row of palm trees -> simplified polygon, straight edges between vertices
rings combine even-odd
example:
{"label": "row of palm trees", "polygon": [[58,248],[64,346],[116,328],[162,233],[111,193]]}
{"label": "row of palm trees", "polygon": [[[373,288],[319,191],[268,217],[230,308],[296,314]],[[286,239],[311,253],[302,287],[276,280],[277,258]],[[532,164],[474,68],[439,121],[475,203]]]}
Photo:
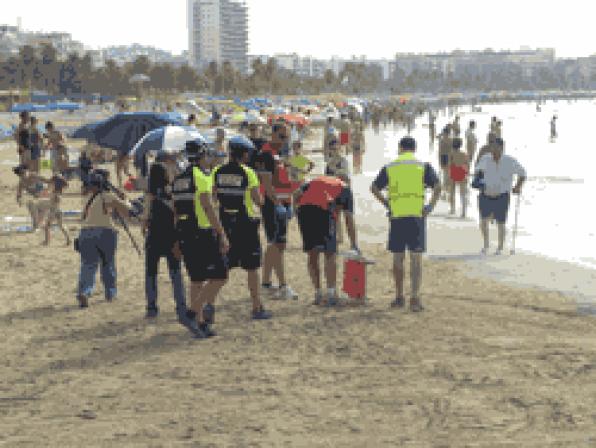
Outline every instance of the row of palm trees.
{"label": "row of palm trees", "polygon": [[55,48],[47,44],[39,47],[23,46],[17,54],[0,61],[0,90],[17,89],[42,90],[52,94],[63,94],[100,93],[106,95],[124,95],[137,93],[137,86],[128,82],[134,74],[145,74],[151,78],[147,88],[159,92],[203,91],[215,94],[271,94],[318,93],[342,90],[357,93],[374,90],[380,86],[382,80],[379,76],[371,75],[363,64],[347,64],[338,77],[329,69],[322,78],[306,77],[279,68],[274,58],[270,58],[266,63],[257,60],[253,62],[251,75],[242,75],[229,61],[219,65],[213,61],[203,72],[199,72],[187,65],[176,66],[164,63],[153,64],[146,56],[140,56],[133,62],[120,66],[112,60],[107,60],[103,67],[94,67],[92,56],[88,53],[82,56],[73,53],[64,59],[59,58]]}
{"label": "row of palm trees", "polygon": [[[255,59],[250,75],[242,75],[229,61],[219,65],[213,62],[203,71],[199,72],[187,65],[176,66],[164,63],[153,64],[146,56],[140,56],[133,62],[120,66],[110,59],[101,67],[94,67],[92,56],[88,53],[82,56],[73,53],[65,59],[59,58],[56,50],[50,45],[43,45],[39,47],[23,46],[18,54],[0,61],[0,90],[13,89],[43,90],[53,94],[63,94],[100,93],[106,95],[124,95],[137,93],[137,87],[129,82],[132,75],[139,74],[148,75],[151,80],[147,87],[156,93],[174,93],[184,91],[200,91],[220,95],[295,94],[314,94],[336,92],[355,94],[383,91],[390,91],[394,93],[413,92],[443,92],[469,90],[517,90],[574,87],[569,85],[569,76],[563,76],[567,71],[542,68],[531,77],[524,75],[522,67],[513,65],[492,68],[487,73],[444,73],[440,71],[415,70],[407,74],[398,66],[391,80],[383,80],[381,68],[354,62],[346,63],[338,76],[331,70],[327,70],[322,77],[302,76],[279,67],[273,57],[264,62]],[[595,84],[596,77],[577,85],[581,88],[584,83]]]}

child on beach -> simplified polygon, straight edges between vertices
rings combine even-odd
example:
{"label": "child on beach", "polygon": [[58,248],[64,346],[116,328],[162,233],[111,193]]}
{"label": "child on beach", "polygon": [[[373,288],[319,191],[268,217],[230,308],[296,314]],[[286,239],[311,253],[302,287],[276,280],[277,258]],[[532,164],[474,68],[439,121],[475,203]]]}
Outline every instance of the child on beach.
{"label": "child on beach", "polygon": [[312,161],[302,154],[302,142],[298,140],[293,142],[293,155],[289,158],[290,173],[290,177],[292,181],[296,182],[300,182],[304,181],[305,175],[311,172],[314,167],[314,163]]}
{"label": "child on beach", "polygon": [[67,183],[63,177],[56,175],[51,178],[48,190],[49,198],[40,199],[37,204],[37,211],[38,223],[43,223],[45,238],[43,245],[49,245],[50,239],[50,229],[52,224],[54,223],[59,227],[65,238],[66,246],[70,246],[70,238],[63,224],[62,216],[62,212],[60,208],[61,195]]}

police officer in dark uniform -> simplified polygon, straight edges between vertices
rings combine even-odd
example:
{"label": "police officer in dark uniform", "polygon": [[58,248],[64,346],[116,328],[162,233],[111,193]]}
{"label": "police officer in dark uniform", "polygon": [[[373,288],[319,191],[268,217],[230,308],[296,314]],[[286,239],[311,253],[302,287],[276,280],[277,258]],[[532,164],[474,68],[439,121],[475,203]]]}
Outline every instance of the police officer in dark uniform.
{"label": "police officer in dark uniform", "polygon": [[260,298],[259,283],[259,270],[261,266],[262,254],[259,232],[260,221],[257,216],[254,209],[261,206],[261,199],[259,191],[259,181],[256,173],[246,165],[255,149],[253,143],[244,136],[233,137],[229,142],[230,162],[213,170],[214,192],[217,196],[220,206],[220,219],[230,243],[230,249],[228,253],[229,269],[240,267],[248,272],[248,282],[253,305],[252,318],[256,320],[263,320],[271,318],[271,314],[263,308]]}
{"label": "police officer in dark uniform", "polygon": [[189,166],[175,178],[172,189],[176,220],[176,228],[178,241],[175,245],[174,250],[178,257],[182,256],[186,269],[191,281],[190,293],[192,310],[196,319],[189,326],[192,333],[199,339],[216,335],[210,328],[214,319],[214,304],[215,298],[227,280],[228,271],[226,254],[229,246],[225,232],[211,204],[212,182],[207,170],[210,154],[205,140],[199,139],[187,142],[186,149]]}

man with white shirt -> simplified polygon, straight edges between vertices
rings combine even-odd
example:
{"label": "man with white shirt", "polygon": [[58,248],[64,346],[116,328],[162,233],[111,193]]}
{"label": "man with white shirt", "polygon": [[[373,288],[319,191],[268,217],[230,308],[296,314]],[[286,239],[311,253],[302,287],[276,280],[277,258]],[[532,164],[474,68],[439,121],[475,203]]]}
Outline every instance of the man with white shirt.
{"label": "man with white shirt", "polygon": [[[475,170],[476,176],[482,178],[482,186],[479,198],[479,207],[481,222],[481,230],[484,241],[483,255],[488,252],[489,244],[489,234],[488,227],[491,217],[497,221],[498,227],[498,244],[497,255],[502,254],[505,237],[505,227],[509,207],[511,190],[515,195],[520,194],[522,185],[526,179],[526,171],[516,159],[508,155],[503,155],[504,143],[502,139],[496,138],[495,143],[491,148],[490,153],[484,155],[477,164]],[[515,186],[512,190],[513,175],[517,175],[517,181]]]}

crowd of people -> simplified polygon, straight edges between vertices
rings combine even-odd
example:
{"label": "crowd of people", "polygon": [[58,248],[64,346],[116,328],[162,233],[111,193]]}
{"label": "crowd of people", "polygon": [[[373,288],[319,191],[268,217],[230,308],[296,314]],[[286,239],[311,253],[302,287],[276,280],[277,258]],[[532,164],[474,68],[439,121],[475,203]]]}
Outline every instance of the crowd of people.
{"label": "crowd of people", "polygon": [[[215,146],[202,139],[188,141],[180,154],[161,153],[150,167],[140,220],[145,241],[145,289],[147,318],[153,319],[159,315],[157,277],[160,258],[166,259],[172,285],[178,319],[197,339],[214,336],[215,302],[232,268],[246,270],[248,289],[252,303],[250,317],[256,320],[269,320],[273,314],[265,308],[263,299],[296,300],[299,296],[287,281],[285,259],[290,220],[296,215],[314,293],[314,304],[332,306],[338,304],[337,271],[337,247],[343,240],[341,221],[345,224],[352,254],[360,256],[354,213],[354,199],[346,154],[361,155],[364,150],[364,121],[343,114],[338,121],[330,118],[324,130],[323,149],[325,164],[324,175],[308,177],[315,165],[302,151],[302,139],[294,135],[288,122],[276,121],[268,129],[270,136],[262,136],[263,125],[259,122],[247,123],[243,134],[226,139],[225,133],[217,130]],[[398,158],[380,170],[371,186],[371,194],[386,208],[390,223],[387,249],[393,253],[393,272],[396,293],[391,307],[405,308],[404,269],[406,253],[410,254],[411,291],[409,309],[415,313],[423,310],[420,292],[422,273],[421,255],[426,251],[426,217],[433,211],[443,192],[449,193],[450,213],[455,214],[455,197],[458,189],[465,218],[470,174],[474,173],[472,187],[478,188],[484,254],[488,251],[488,224],[492,218],[498,222],[499,236],[498,254],[502,252],[510,193],[519,194],[526,176],[525,171],[515,159],[503,153],[502,124],[494,116],[486,145],[477,151],[476,124],[471,120],[462,140],[460,120],[458,116],[439,134],[439,175],[431,165],[416,159],[417,142],[410,135],[401,139]],[[95,286],[96,271],[100,268],[106,301],[113,301],[117,295],[116,255],[118,235],[113,218],[123,223],[134,214],[134,208],[123,193],[111,184],[107,171],[88,168],[81,172],[83,201],[80,233],[74,244],[81,258],[77,299],[80,307],[86,308]],[[61,221],[60,194],[68,183],[58,172],[50,179],[41,178],[30,156],[34,122],[23,115],[17,141],[22,164],[14,171],[19,175],[18,201],[25,191],[38,199],[42,190],[48,200],[29,204],[34,226],[45,220],[45,244],[49,243],[49,225],[57,223],[70,243]],[[48,144],[56,149],[63,141],[49,122],[46,126]],[[190,282],[187,295],[183,277],[183,264]],[[430,201],[425,201],[427,188],[433,191]],[[266,241],[261,244],[261,223]],[[321,254],[324,259],[323,277],[320,265]],[[514,174],[519,179],[511,191]],[[181,169],[181,154],[187,165]]]}

